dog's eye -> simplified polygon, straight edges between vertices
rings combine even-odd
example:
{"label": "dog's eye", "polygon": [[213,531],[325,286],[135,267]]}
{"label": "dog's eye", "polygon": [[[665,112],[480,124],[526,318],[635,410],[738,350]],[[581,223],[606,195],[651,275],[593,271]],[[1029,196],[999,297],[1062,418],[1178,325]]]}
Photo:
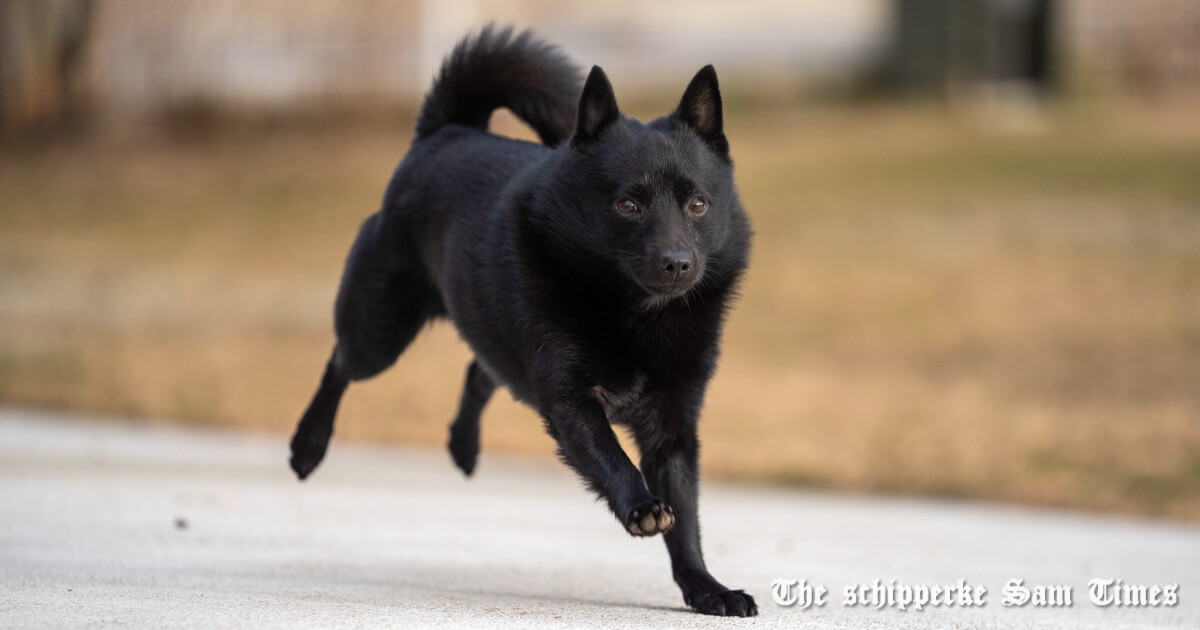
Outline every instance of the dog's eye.
{"label": "dog's eye", "polygon": [[688,211],[697,216],[704,214],[707,210],[709,206],[708,202],[699,197],[693,197],[688,203],[687,207]]}
{"label": "dog's eye", "polygon": [[634,213],[638,210],[638,206],[633,200],[625,199],[615,203],[613,208],[623,215],[630,215]]}

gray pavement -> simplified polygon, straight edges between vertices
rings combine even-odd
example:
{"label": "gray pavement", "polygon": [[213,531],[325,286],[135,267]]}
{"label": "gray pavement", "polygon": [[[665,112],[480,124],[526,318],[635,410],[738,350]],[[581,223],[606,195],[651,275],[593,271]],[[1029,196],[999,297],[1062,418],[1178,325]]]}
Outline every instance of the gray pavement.
{"label": "gray pavement", "polygon": [[[287,468],[285,439],[146,426],[17,410],[0,410],[0,628],[163,627],[514,627],[1095,628],[1200,628],[1200,528],[968,503],[889,499],[705,483],[701,513],[710,568],[726,584],[755,594],[762,614],[754,619],[712,619],[687,612],[672,581],[662,541],[632,539],[560,464],[484,452],[475,479],[464,481],[442,451],[360,446],[335,440],[328,458],[308,482],[298,483]],[[871,608],[844,606],[843,589],[877,579],[915,587],[965,583],[988,589],[983,607]],[[1176,606],[1098,607],[1089,601],[1088,581],[1105,577],[1146,586],[1179,584]],[[1072,607],[1003,607],[1003,587],[1015,577],[1030,585],[1069,585]],[[829,588],[828,604],[804,610],[772,603],[772,582],[779,578],[803,579]]]}

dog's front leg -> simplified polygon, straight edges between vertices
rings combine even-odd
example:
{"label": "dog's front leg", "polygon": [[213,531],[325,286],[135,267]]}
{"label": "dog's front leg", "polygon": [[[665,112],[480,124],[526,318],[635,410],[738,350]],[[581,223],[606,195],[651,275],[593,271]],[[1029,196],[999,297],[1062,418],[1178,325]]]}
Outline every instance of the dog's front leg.
{"label": "dog's front leg", "polygon": [[753,616],[758,613],[754,598],[740,590],[729,589],[716,580],[706,568],[701,549],[698,513],[698,443],[694,419],[674,417],[681,414],[659,409],[652,403],[639,410],[644,413],[633,429],[641,452],[641,467],[650,491],[673,506],[676,517],[675,527],[664,536],[671,560],[674,579],[681,589],[686,604],[704,614],[734,616]]}
{"label": "dog's front leg", "polygon": [[594,491],[606,500],[611,510],[632,536],[651,536],[671,529],[675,521],[672,509],[668,504],[652,495],[641,474],[621,447],[600,403],[593,399],[581,397],[551,405],[542,414],[552,435],[558,443],[562,457],[586,482]]}

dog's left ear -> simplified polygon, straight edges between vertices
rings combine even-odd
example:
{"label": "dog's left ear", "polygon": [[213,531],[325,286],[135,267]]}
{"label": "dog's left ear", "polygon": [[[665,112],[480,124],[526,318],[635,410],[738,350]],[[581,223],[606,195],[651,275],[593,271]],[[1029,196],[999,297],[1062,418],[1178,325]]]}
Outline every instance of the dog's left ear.
{"label": "dog's left ear", "polygon": [[707,65],[696,74],[688,86],[677,109],[671,116],[678,122],[690,127],[719,155],[728,160],[729,154],[729,146],[723,131],[723,121],[722,102],[716,72],[712,65]]}

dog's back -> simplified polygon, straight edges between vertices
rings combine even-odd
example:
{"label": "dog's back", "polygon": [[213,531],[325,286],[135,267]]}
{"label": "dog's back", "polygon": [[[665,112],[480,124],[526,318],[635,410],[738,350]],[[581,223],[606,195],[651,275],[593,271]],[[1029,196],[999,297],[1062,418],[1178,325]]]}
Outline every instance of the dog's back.
{"label": "dog's back", "polygon": [[328,363],[322,382],[293,439],[291,466],[303,480],[324,457],[340,398],[349,382],[370,378],[391,366],[427,321],[448,314],[441,284],[448,240],[467,244],[482,237],[478,234],[448,234],[460,227],[481,229],[486,222],[469,220],[494,210],[494,202],[516,172],[549,151],[545,146],[505,138],[486,133],[491,112],[503,106],[530,125],[548,146],[563,142],[572,133],[580,81],[579,70],[553,47],[534,39],[528,31],[516,34],[509,28],[498,30],[489,26],[477,35],[463,39],[447,57],[419,113],[413,144],[391,179],[380,210],[364,221],[347,260],[334,310],[338,343]]}
{"label": "dog's back", "polygon": [[[463,39],[447,57],[419,112],[412,147],[394,174],[384,198],[377,229],[388,234],[394,254],[418,256],[426,276],[439,292],[449,290],[455,279],[447,276],[446,267],[455,267],[454,257],[471,254],[445,250],[454,245],[478,245],[487,235],[490,223],[488,214],[500,208],[498,201],[517,173],[544,158],[552,147],[563,143],[572,135],[581,80],[579,70],[554,47],[534,38],[528,30],[517,34],[510,28],[499,30],[489,26],[476,36]],[[489,134],[488,125],[493,110],[506,107],[537,132],[541,145]],[[458,266],[476,264],[468,259]]]}

